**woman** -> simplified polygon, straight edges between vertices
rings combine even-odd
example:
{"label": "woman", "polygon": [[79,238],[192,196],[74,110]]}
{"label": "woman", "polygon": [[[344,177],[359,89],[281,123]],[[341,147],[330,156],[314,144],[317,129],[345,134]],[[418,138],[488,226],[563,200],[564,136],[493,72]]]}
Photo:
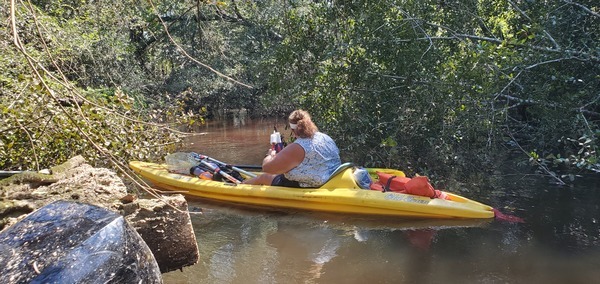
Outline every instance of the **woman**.
{"label": "woman", "polygon": [[243,182],[247,184],[272,185],[276,186],[299,187],[319,187],[324,184],[335,170],[341,164],[341,160],[339,156],[339,150],[333,140],[327,135],[318,131],[317,127],[312,121],[309,113],[303,110],[295,110],[290,115],[288,119],[290,127],[296,139],[295,141],[276,154],[274,150],[269,151],[269,153],[264,159],[262,164],[263,174]]}

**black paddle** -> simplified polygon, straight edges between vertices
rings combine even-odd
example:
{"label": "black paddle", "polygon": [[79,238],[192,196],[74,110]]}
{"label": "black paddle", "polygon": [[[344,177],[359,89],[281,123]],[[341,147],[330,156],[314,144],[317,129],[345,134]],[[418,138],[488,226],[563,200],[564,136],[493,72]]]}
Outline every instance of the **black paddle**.
{"label": "black paddle", "polygon": [[211,171],[213,172],[213,176],[214,175],[220,174],[221,175],[230,181],[237,184],[241,183],[241,181],[221,170],[219,167],[205,161],[205,159],[201,159],[199,163],[205,166]]}
{"label": "black paddle", "polygon": [[262,170],[262,166],[260,165],[232,165],[232,167],[234,167],[246,169],[253,169]]}
{"label": "black paddle", "polygon": [[[239,167],[230,165],[207,156],[192,152],[192,154],[198,161],[207,160],[215,163],[221,166],[225,167],[229,167],[234,170],[242,174],[244,174],[250,177],[256,177],[256,174],[249,172],[244,170]],[[262,169],[262,167],[259,168]]]}

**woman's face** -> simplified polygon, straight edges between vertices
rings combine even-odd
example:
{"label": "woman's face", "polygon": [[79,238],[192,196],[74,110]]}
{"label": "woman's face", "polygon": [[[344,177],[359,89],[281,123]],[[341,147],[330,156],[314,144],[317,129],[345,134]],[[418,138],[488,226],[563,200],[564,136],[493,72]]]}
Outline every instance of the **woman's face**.
{"label": "woman's face", "polygon": [[295,128],[297,127],[296,124],[295,124],[291,122],[289,122],[290,130],[291,130],[291,134],[293,137],[297,137],[296,129]]}

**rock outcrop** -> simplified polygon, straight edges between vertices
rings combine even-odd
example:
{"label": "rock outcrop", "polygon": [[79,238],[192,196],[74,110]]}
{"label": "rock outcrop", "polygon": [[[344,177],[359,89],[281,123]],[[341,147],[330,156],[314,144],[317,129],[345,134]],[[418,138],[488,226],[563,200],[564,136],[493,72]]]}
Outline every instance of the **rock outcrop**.
{"label": "rock outcrop", "polygon": [[29,172],[22,173],[0,181],[0,231],[8,227],[25,217],[29,213],[57,200],[76,201],[96,205],[122,214],[141,236],[150,248],[159,265],[162,273],[178,269],[195,264],[198,260],[199,254],[196,240],[187,208],[187,203],[182,195],[173,195],[163,196],[159,199],[149,199],[139,198],[127,192],[127,188],[117,174],[105,168],[95,168],[86,163],[82,156],[76,156],[65,163],[51,169],[52,174],[45,174]]}

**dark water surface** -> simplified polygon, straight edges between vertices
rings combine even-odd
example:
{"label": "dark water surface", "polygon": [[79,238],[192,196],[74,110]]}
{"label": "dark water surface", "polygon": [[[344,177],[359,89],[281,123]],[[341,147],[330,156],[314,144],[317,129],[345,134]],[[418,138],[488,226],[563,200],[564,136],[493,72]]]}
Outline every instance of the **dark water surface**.
{"label": "dark water surface", "polygon": [[[516,175],[507,178],[503,188],[493,192],[472,190],[460,194],[524,218],[527,223],[509,223],[492,220],[412,220],[392,218],[349,216],[301,211],[288,211],[254,208],[199,199],[188,199],[190,210],[203,212],[192,216],[200,253],[200,261],[196,265],[163,275],[165,283],[452,283],[600,283],[600,189],[594,180],[581,183],[573,187],[558,187],[541,180]],[[206,134],[191,138],[188,151],[194,151],[225,162],[241,164],[260,164],[269,146],[269,135],[273,130],[274,120],[250,121],[231,123],[214,123],[197,130]],[[285,129],[281,119],[279,129]],[[289,133],[282,131],[286,138]]]}

